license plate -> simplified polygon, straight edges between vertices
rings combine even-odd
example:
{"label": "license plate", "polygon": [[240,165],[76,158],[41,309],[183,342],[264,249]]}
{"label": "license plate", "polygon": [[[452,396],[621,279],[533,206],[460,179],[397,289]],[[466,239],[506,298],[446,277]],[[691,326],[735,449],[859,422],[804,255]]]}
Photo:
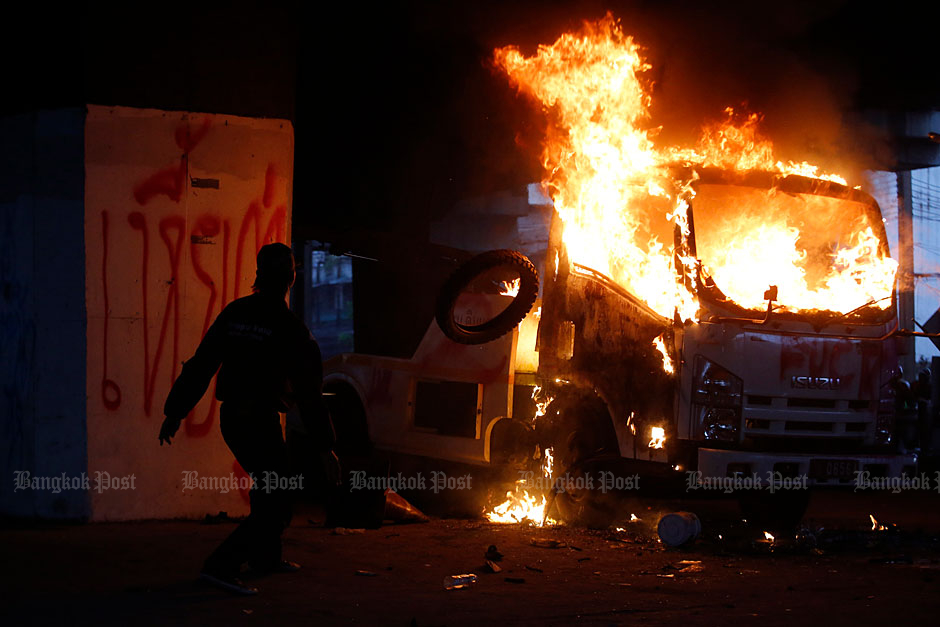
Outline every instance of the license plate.
{"label": "license plate", "polygon": [[858,467],[858,460],[826,459],[813,459],[810,463],[810,477],[814,479],[823,480],[837,479],[842,480],[849,480],[854,478]]}

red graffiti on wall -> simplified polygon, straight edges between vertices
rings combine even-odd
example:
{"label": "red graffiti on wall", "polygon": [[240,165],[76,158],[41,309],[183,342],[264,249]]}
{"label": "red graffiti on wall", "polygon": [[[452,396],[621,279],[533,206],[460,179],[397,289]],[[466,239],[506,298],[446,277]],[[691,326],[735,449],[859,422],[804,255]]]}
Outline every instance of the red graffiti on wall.
{"label": "red graffiti on wall", "polygon": [[211,125],[211,118],[207,116],[203,120],[202,124],[195,130],[187,123],[179,125],[175,132],[175,140],[178,147],[183,151],[178,164],[168,166],[158,171],[134,187],[134,197],[139,205],[144,206],[155,196],[164,195],[176,204],[180,202],[186,187],[188,172],[189,155],[208,133]]}
{"label": "red graffiti on wall", "polygon": [[[208,300],[202,327],[203,336],[218,312],[228,303],[241,295],[241,268],[245,256],[250,255],[253,260],[261,246],[272,241],[285,241],[287,229],[287,204],[275,205],[277,177],[275,164],[269,164],[266,171],[264,188],[256,199],[251,200],[241,218],[230,219],[207,213],[198,216],[188,225],[185,212],[173,213],[158,220],[157,231],[169,264],[169,273],[165,280],[168,286],[163,296],[162,316],[155,345],[151,345],[150,323],[153,312],[150,301],[151,227],[148,215],[140,211],[133,211],[127,215],[128,227],[139,234],[140,295],[143,341],[143,408],[145,416],[150,416],[162,364],[168,351],[172,354],[171,367],[164,371],[170,383],[176,378],[180,361],[181,294],[179,286],[183,269],[185,237],[190,236],[189,260],[198,285],[208,290]],[[177,205],[181,202],[188,183],[188,157],[210,130],[210,118],[193,130],[188,123],[180,124],[175,133],[176,144],[184,151],[179,163],[157,171],[134,187],[134,200],[142,207],[161,194]],[[112,412],[122,404],[121,388],[108,374],[109,264],[108,249],[112,236],[109,213],[105,210],[102,214],[103,263],[102,268],[104,307],[103,367],[101,397],[104,407]],[[184,423],[187,436],[200,437],[208,434],[219,411],[214,395],[205,418],[198,423],[192,414]],[[215,277],[201,255],[205,244],[213,244],[220,233],[222,238],[222,264]],[[233,252],[230,245],[231,234],[235,225],[239,235]],[[229,296],[229,269],[233,263],[235,275]],[[255,235],[250,242],[248,236],[253,227]],[[190,354],[196,347],[182,347]],[[221,290],[216,286],[221,277]]]}
{"label": "red graffiti on wall", "polygon": [[[275,191],[276,172],[273,164],[269,164],[265,175],[265,188],[261,201],[255,200],[250,203],[248,210],[244,216],[239,230],[237,247],[239,251],[244,248],[247,235],[250,228],[254,226],[254,250],[258,251],[265,241],[283,241],[285,237],[286,221],[286,205],[281,205],[274,209],[268,222],[266,230],[262,231],[262,205],[266,210],[271,208]],[[241,265],[242,259],[240,255],[236,255],[234,280],[236,288],[236,298],[241,294],[237,293],[241,284]]]}
{"label": "red graffiti on wall", "polygon": [[[179,314],[179,273],[183,239],[186,230],[185,217],[177,215],[164,218],[159,223],[160,236],[166,248],[169,258],[170,268],[169,287],[166,294],[165,308],[153,360],[150,359],[148,293],[149,243],[150,239],[146,216],[139,212],[132,212],[128,217],[129,226],[142,234],[141,276],[142,296],[142,311],[144,338],[144,409],[146,415],[150,416],[157,375],[172,313],[173,333],[173,346],[172,375],[175,379],[178,362]],[[176,231],[175,242],[170,233],[171,229]]]}

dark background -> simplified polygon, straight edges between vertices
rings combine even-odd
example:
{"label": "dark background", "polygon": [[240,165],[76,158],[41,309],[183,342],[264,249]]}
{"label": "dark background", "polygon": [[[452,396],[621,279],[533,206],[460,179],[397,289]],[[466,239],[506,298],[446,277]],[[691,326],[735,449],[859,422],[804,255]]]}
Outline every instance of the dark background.
{"label": "dark background", "polygon": [[93,103],[288,118],[296,129],[295,232],[324,237],[375,231],[423,238],[427,220],[449,209],[456,200],[538,180],[539,114],[489,65],[493,47],[516,43],[526,52],[610,10],[646,49],[653,66],[653,125],[663,125],[663,140],[680,142],[693,138],[703,121],[717,117],[725,106],[745,104],[764,113],[764,127],[784,156],[852,166],[892,166],[871,144],[884,138],[884,131],[861,122],[858,113],[871,109],[920,110],[940,107],[940,63],[937,52],[940,10],[913,3],[789,2],[776,7],[752,2],[420,2],[318,5],[309,2],[165,3],[78,3],[66,8],[50,5],[5,8],[2,56],[4,84],[3,113]]}
{"label": "dark background", "polygon": [[872,111],[919,112],[940,108],[940,63],[937,52],[940,8],[909,2],[875,4],[829,0],[785,3],[644,1],[636,2],[409,2],[376,4],[291,2],[170,2],[155,3],[107,2],[5,7],[0,42],[4,87],[0,114],[93,103],[291,119],[295,129],[293,238],[331,242],[333,249],[374,257],[380,262],[355,261],[356,350],[408,356],[428,325],[437,287],[453,266],[447,252],[428,245],[428,223],[449,211],[458,200],[521,187],[543,177],[537,158],[544,120],[540,111],[517,93],[491,63],[493,48],[513,44],[528,53],[610,10],[646,50],[653,101],[650,126],[662,126],[661,143],[694,142],[703,123],[718,118],[727,105],[763,112],[762,130],[774,140],[779,158],[811,162],[849,175],[863,168],[895,169],[899,126],[873,123]]}

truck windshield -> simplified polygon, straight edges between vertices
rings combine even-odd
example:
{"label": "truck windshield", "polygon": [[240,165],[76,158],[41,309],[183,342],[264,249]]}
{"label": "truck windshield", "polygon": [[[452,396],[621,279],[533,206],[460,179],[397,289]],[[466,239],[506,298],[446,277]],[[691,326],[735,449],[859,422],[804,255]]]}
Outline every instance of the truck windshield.
{"label": "truck windshield", "polygon": [[766,310],[765,294],[772,285],[777,287],[775,311],[799,313],[828,312],[851,315],[856,318],[883,318],[891,307],[897,264],[889,257],[882,220],[876,205],[852,199],[730,184],[700,184],[692,201],[695,252],[701,263],[706,285],[713,285],[711,296],[720,300],[729,300],[745,310]]}

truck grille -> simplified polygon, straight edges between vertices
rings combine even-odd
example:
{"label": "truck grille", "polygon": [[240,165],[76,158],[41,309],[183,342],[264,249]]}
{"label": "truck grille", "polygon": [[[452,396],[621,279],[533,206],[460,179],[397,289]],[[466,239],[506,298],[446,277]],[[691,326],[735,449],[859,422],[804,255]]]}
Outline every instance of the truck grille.
{"label": "truck grille", "polygon": [[833,399],[801,397],[778,397],[747,395],[744,407],[744,438],[787,438],[864,439],[873,434],[875,414],[875,403],[869,400],[849,399]]}

